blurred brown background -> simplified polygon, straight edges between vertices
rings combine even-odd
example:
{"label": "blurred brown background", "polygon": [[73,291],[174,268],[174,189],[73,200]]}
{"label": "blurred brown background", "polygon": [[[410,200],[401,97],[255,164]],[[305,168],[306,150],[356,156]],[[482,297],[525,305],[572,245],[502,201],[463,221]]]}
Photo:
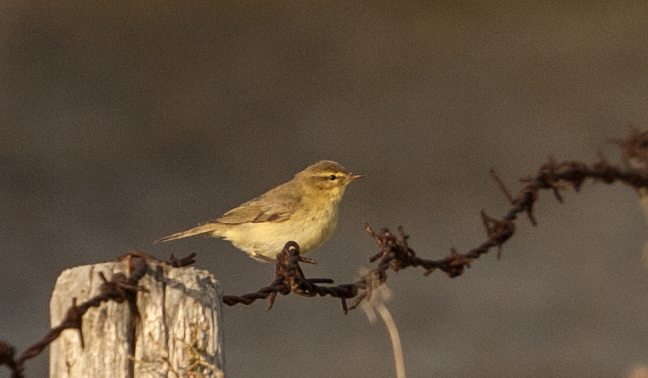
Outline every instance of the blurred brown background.
{"label": "blurred brown background", "polygon": [[[516,193],[518,179],[534,172],[550,156],[594,162],[599,150],[616,162],[619,154],[607,139],[626,137],[631,126],[648,126],[648,5],[641,1],[505,1],[489,5],[468,1],[266,2],[260,1],[218,2],[124,1],[108,2],[1,0],[0,13],[0,337],[22,350],[48,330],[48,300],[57,275],[68,267],[108,260],[135,247],[160,257],[198,252],[198,267],[212,271],[228,294],[245,294],[271,282],[273,266],[255,262],[224,241],[196,238],[153,246],[152,240],[210,219],[286,180],[308,165],[322,159],[333,159],[367,178],[350,186],[343,202],[338,230],[333,239],[311,255],[320,265],[305,268],[310,277],[332,277],[339,283],[352,282],[377,248],[361,227],[364,220],[376,227],[403,225],[411,237],[411,246],[422,256],[440,258],[453,247],[463,251],[484,241],[479,210],[501,217],[508,205],[487,171],[493,166]],[[400,330],[409,377],[619,377],[648,360],[648,273],[640,261],[647,225],[634,193],[626,187],[587,184],[578,196],[569,191],[562,206],[544,192],[537,206],[538,228],[522,219],[500,262],[491,254],[474,263],[466,275],[452,281],[438,272],[426,278],[413,268],[388,277],[394,299],[388,304]],[[361,310],[343,317],[338,300],[281,297],[269,313],[262,303],[225,309],[226,360],[230,377],[394,377],[392,354],[385,328],[370,324]],[[45,354],[28,364],[28,377],[46,376],[47,358]]]}

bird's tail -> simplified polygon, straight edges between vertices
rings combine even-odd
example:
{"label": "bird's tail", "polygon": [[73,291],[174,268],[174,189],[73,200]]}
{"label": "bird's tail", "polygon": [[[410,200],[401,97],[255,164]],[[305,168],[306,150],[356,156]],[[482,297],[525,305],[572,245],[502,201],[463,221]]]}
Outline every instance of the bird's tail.
{"label": "bird's tail", "polygon": [[175,233],[157,240],[154,242],[155,244],[168,241],[199,235],[209,234],[216,233],[216,237],[220,236],[217,231],[222,231],[222,225],[218,223],[206,223],[191,229],[181,232]]}

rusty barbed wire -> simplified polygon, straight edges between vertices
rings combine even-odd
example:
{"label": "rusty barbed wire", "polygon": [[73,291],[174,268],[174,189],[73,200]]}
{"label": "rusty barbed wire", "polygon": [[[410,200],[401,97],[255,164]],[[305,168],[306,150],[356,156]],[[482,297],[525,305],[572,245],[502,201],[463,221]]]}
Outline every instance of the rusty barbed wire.
{"label": "rusty barbed wire", "polygon": [[[275,269],[275,278],[271,284],[252,293],[239,296],[225,295],[222,302],[229,306],[240,304],[249,305],[260,299],[267,299],[267,310],[271,309],[278,294],[287,295],[291,293],[307,297],[330,296],[341,299],[343,313],[356,308],[363,300],[371,298],[372,292],[387,280],[387,271],[391,270],[395,272],[411,267],[422,267],[426,276],[439,269],[452,278],[460,276],[472,262],[493,248],[497,248],[497,259],[501,257],[503,244],[515,234],[515,221],[520,213],[525,213],[532,224],[537,225],[532,209],[542,190],[550,190],[559,202],[563,202],[561,192],[572,186],[577,193],[587,179],[608,184],[621,182],[637,189],[648,189],[648,133],[633,129],[628,139],[612,141],[622,147],[624,168],[609,164],[602,156],[591,166],[575,161],[557,162],[551,157],[534,175],[521,180],[524,184],[517,197],[513,197],[499,176],[491,169],[491,174],[509,202],[511,207],[502,219],[491,218],[482,210],[481,215],[487,238],[482,244],[464,253],[459,253],[453,247],[445,258],[435,260],[420,258],[408,244],[408,237],[400,225],[395,235],[385,228],[376,233],[367,223],[364,227],[380,248],[380,252],[370,258],[370,264],[378,261],[378,265],[353,283],[334,286],[323,286],[319,284],[333,284],[334,280],[325,278],[313,279],[306,278],[299,263],[315,263],[312,259],[301,257],[299,246],[294,242],[288,242],[277,258]],[[167,261],[162,261],[142,252],[133,251],[117,258],[115,262],[128,261],[130,276],[118,273],[109,280],[100,272],[102,282],[100,294],[78,305],[74,297],[66,316],[57,327],[52,328],[42,339],[27,349],[16,360],[14,347],[0,340],[0,366],[7,365],[12,373],[12,378],[22,378],[25,362],[39,354],[66,329],[79,330],[80,342],[83,347],[82,317],[92,307],[98,307],[104,302],[113,300],[119,303],[127,302],[131,309],[132,321],[140,319],[135,302],[137,292],[148,290],[137,285],[147,271],[147,262],[163,263],[173,267],[183,267],[195,263],[195,253],[179,260],[172,255]],[[346,301],[353,298],[354,302],[349,306]]]}
{"label": "rusty barbed wire", "polygon": [[225,295],[222,302],[229,306],[232,306],[239,303],[249,305],[259,299],[268,299],[267,310],[271,309],[278,294],[287,295],[293,292],[298,295],[309,297],[326,295],[342,299],[344,305],[345,298],[351,298],[357,295],[357,289],[351,285],[342,285],[334,287],[320,286],[316,284],[326,283],[330,284],[335,283],[330,279],[306,279],[298,262],[312,262],[300,256],[300,246],[295,242],[290,240],[285,246],[281,253],[278,255],[275,267],[275,280],[268,286],[262,288],[256,292],[239,296]]}
{"label": "rusty barbed wire", "polygon": [[193,264],[196,262],[195,258],[197,255],[196,253],[192,253],[185,257],[178,260],[172,253],[168,260],[161,260],[142,251],[133,250],[128,252],[127,253],[116,258],[111,262],[119,262],[130,259],[135,258],[139,258],[143,259],[148,262],[153,263],[157,263],[164,264],[168,265],[172,267],[185,267]]}
{"label": "rusty barbed wire", "polygon": [[[513,197],[501,178],[491,169],[490,173],[504,194],[511,207],[502,219],[491,218],[482,210],[480,215],[488,238],[482,244],[464,253],[458,253],[453,247],[445,258],[435,260],[419,258],[409,246],[403,228],[399,226],[397,234],[393,234],[386,227],[377,233],[366,223],[365,228],[380,248],[380,252],[369,259],[370,264],[378,261],[378,266],[367,273],[360,280],[353,283],[335,286],[319,286],[315,283],[322,283],[327,279],[313,280],[306,279],[299,265],[299,246],[293,242],[288,242],[278,257],[275,279],[272,283],[256,292],[239,296],[228,295],[224,297],[224,303],[230,306],[241,304],[249,305],[259,299],[268,299],[267,310],[271,309],[278,293],[286,295],[292,292],[305,296],[326,295],[341,298],[343,313],[347,314],[348,310],[356,308],[363,300],[371,297],[372,291],[386,281],[388,269],[397,272],[409,267],[422,267],[426,276],[437,270],[443,271],[449,278],[459,277],[472,262],[493,248],[497,250],[497,259],[501,258],[503,244],[511,238],[515,232],[515,221],[520,213],[525,213],[532,225],[538,225],[533,210],[541,190],[551,190],[555,198],[562,204],[563,200],[561,192],[572,186],[577,193],[587,179],[608,184],[621,182],[637,189],[648,188],[648,133],[632,129],[628,139],[611,141],[622,148],[622,158],[625,168],[610,165],[603,156],[591,166],[575,161],[556,162],[551,156],[535,175],[521,180],[524,184],[517,197]],[[347,300],[356,297],[355,301],[348,307]]]}
{"label": "rusty barbed wire", "polygon": [[72,329],[78,330],[81,347],[85,348],[85,344],[82,332],[83,315],[92,307],[99,307],[103,302],[112,301],[119,303],[127,302],[131,315],[131,322],[139,321],[139,314],[136,303],[136,293],[142,291],[147,292],[147,289],[138,285],[139,281],[144,277],[148,270],[148,262],[155,262],[164,263],[174,267],[183,267],[194,263],[196,254],[194,253],[182,259],[177,259],[171,254],[169,261],[162,261],[140,251],[132,251],[117,258],[114,262],[126,261],[128,265],[129,277],[122,273],[115,273],[109,281],[103,273],[99,271],[99,276],[103,282],[100,288],[100,294],[78,305],[76,298],[72,298],[72,304],[68,309],[65,317],[58,326],[50,329],[42,339],[25,350],[18,358],[14,359],[15,349],[6,342],[0,341],[0,366],[7,365],[11,372],[11,378],[24,378],[23,373],[26,361],[37,356],[51,343],[59,337],[63,330]]}

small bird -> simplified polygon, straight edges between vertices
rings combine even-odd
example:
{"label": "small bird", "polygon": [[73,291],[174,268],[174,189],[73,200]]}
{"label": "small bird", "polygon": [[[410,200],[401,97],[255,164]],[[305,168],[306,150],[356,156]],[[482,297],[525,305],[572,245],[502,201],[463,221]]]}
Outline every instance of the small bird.
{"label": "small bird", "polygon": [[339,205],[347,185],[363,175],[354,175],[334,161],[321,161],[297,173],[293,179],[227,212],[221,217],[186,231],[173,234],[158,240],[154,243],[163,242],[198,235],[202,235],[229,240],[235,246],[259,261],[275,261],[276,255],[280,253],[288,241],[298,242],[302,255],[317,248],[331,237],[337,225],[339,209]]}

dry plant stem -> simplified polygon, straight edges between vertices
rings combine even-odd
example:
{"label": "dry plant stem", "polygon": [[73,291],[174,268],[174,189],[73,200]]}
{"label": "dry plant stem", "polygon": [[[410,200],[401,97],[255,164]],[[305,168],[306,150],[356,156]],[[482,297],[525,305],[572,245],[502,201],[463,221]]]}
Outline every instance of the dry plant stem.
{"label": "dry plant stem", "polygon": [[387,308],[382,302],[378,301],[374,306],[376,310],[381,317],[389,333],[392,345],[396,370],[396,378],[405,378],[406,376],[404,361],[401,343],[398,331],[395,323],[390,313]]}
{"label": "dry plant stem", "polygon": [[[562,192],[570,186],[578,193],[587,179],[608,184],[619,182],[640,190],[648,188],[648,132],[633,131],[625,141],[614,141],[623,148],[623,160],[626,164],[625,168],[609,164],[602,156],[594,165],[573,161],[557,162],[550,157],[547,163],[540,167],[535,175],[521,180],[525,184],[517,196],[513,197],[500,178],[491,169],[491,174],[503,192],[511,207],[502,219],[491,218],[482,211],[482,219],[488,237],[482,244],[464,253],[457,252],[453,247],[445,258],[434,260],[420,258],[408,245],[407,237],[401,227],[395,236],[386,228],[377,233],[369,226],[364,227],[382,250],[370,259],[370,263],[378,262],[378,266],[369,272],[359,281],[349,284],[327,287],[318,286],[313,283],[306,292],[321,295],[329,295],[341,298],[344,314],[356,307],[361,301],[371,298],[373,288],[367,283],[375,280],[381,284],[387,280],[387,270],[397,271],[410,267],[422,267],[427,275],[439,269],[452,278],[460,276],[472,262],[495,247],[500,258],[502,245],[515,234],[515,223],[520,213],[524,213],[533,225],[537,224],[533,209],[541,190],[550,190],[559,203],[563,201]],[[225,296],[224,303],[231,306],[239,303],[250,304],[259,299],[267,298],[271,292],[288,294],[294,282],[282,278],[257,292],[240,296]],[[346,300],[356,298],[354,302],[348,307]],[[276,274],[293,273],[289,269]],[[298,277],[305,280],[300,268]],[[632,163],[641,168],[633,168],[628,162]],[[277,297],[274,293],[272,301]]]}
{"label": "dry plant stem", "polygon": [[403,354],[398,330],[395,322],[384,302],[390,297],[390,292],[386,285],[381,285],[377,281],[372,283],[373,296],[370,300],[362,302],[362,307],[370,321],[374,323],[376,319],[375,311],[379,314],[388,331],[393,350],[396,373],[397,378],[406,378]]}

